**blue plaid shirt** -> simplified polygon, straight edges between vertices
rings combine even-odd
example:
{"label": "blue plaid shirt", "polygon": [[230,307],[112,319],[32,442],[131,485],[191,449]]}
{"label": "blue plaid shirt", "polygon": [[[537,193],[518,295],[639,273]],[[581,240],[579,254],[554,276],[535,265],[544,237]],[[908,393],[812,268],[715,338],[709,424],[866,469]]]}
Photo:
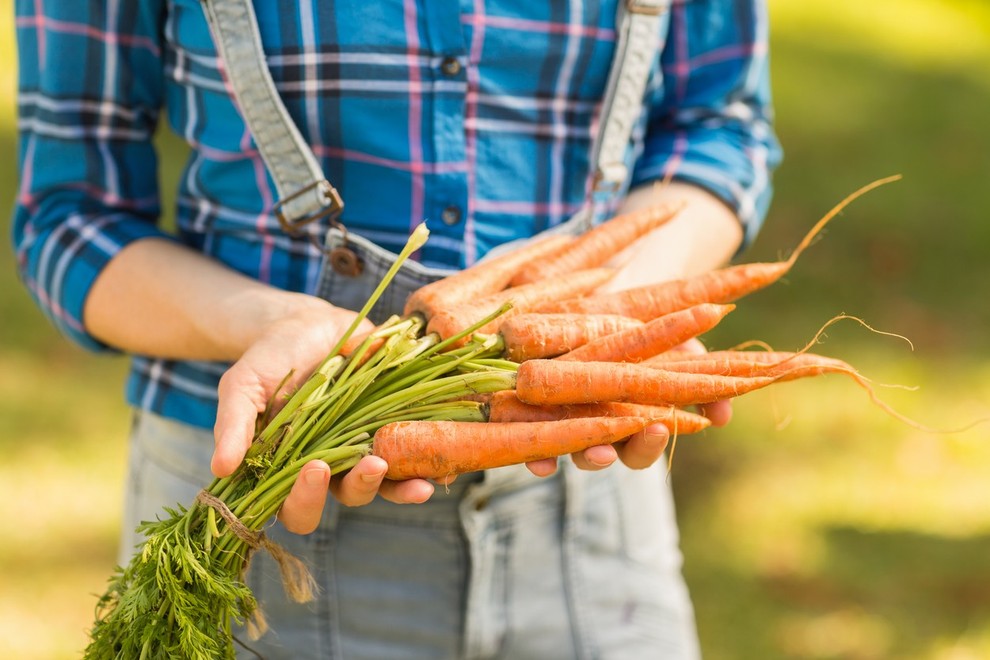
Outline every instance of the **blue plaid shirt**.
{"label": "blue plaid shirt", "polygon": [[[392,0],[358,3],[330,0],[255,0],[269,67],[287,107],[345,201],[344,226],[396,251],[413,225],[430,220],[431,238],[421,257],[426,265],[464,267],[497,245],[559,223],[581,207],[589,189],[589,155],[615,41],[616,0],[531,2],[465,0],[455,3]],[[177,239],[246,274],[285,289],[313,292],[323,257],[307,238],[286,235],[272,214],[275,190],[233,99],[198,0],[84,0],[40,3],[16,0],[20,68],[19,115],[21,177],[13,233],[23,281],[56,326],[85,347],[107,349],[85,331],[81,313],[89,288],[106,263],[130,241],[162,235],[153,134],[160,112],[192,149],[178,190]],[[648,114],[636,136],[633,186],[670,175],[708,188],[737,211],[751,240],[770,201],[769,173],[780,158],[770,121],[765,0],[675,0],[656,78],[648,92]],[[217,381],[227,365],[135,356],[126,394],[132,405],[205,428],[214,423]],[[318,237],[326,227],[308,227]]]}

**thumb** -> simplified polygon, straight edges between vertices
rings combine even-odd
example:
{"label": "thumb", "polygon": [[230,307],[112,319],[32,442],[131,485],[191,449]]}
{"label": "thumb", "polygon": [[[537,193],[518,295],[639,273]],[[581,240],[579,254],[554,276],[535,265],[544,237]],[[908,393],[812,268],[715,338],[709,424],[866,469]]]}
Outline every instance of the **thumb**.
{"label": "thumb", "polygon": [[630,437],[628,441],[617,447],[622,462],[631,469],[645,469],[658,461],[669,442],[669,432],[666,426],[656,422]]}
{"label": "thumb", "polygon": [[230,475],[241,463],[252,441],[257,417],[264,410],[265,400],[260,384],[244,369],[235,364],[221,378],[218,388],[218,405],[216,422],[214,428],[215,448],[211,463],[211,469],[214,475],[221,478]]}

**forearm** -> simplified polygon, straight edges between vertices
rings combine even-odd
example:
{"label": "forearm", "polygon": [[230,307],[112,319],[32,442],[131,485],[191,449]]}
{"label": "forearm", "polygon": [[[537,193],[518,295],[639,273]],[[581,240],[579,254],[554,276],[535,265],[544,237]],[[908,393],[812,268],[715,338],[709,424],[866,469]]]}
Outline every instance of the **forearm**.
{"label": "forearm", "polygon": [[637,242],[617,260],[620,270],[608,287],[614,290],[626,289],[665,280],[681,278],[716,268],[728,262],[738,249],[743,239],[743,230],[733,211],[714,195],[697,186],[675,181],[665,185],[645,186],[631,191],[619,212],[626,212],[661,203],[685,203],[684,208],[669,222]]}
{"label": "forearm", "polygon": [[287,323],[311,314],[315,317],[326,313],[327,304],[315,298],[270,287],[238,273],[194,251],[167,240],[150,238],[129,244],[110,261],[95,281],[84,306],[84,323],[88,332],[105,343],[128,352],[180,359],[234,361],[277,323]]}

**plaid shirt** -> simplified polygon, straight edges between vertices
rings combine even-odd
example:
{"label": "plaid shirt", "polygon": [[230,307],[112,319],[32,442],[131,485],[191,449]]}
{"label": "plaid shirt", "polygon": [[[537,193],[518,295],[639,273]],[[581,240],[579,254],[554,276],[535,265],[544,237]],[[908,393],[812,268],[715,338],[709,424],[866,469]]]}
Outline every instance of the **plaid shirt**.
{"label": "plaid shirt", "polygon": [[[459,4],[402,0],[371,2],[255,0],[269,67],[291,115],[345,201],[344,226],[396,251],[419,220],[430,220],[431,238],[421,257],[427,265],[457,267],[469,264],[494,246],[559,223],[581,207],[589,188],[589,156],[615,42],[615,0],[529,2],[460,0]],[[56,326],[85,347],[106,349],[83,328],[81,311],[92,282],[111,258],[132,240],[160,235],[156,159],[151,139],[161,111],[192,149],[178,191],[177,238],[240,271],[284,289],[313,292],[322,258],[307,238],[286,236],[273,215],[274,187],[234,102],[198,0],[79,0],[72,2],[16,1],[20,66],[19,111],[21,178],[13,232],[23,281]],[[647,100],[649,110],[635,134],[633,186],[670,175],[708,188],[737,211],[751,240],[770,200],[769,173],[780,157],[770,123],[765,0],[674,0],[664,47]],[[127,389],[131,404],[205,428],[214,423],[217,383],[224,364],[168,361],[136,355]]]}

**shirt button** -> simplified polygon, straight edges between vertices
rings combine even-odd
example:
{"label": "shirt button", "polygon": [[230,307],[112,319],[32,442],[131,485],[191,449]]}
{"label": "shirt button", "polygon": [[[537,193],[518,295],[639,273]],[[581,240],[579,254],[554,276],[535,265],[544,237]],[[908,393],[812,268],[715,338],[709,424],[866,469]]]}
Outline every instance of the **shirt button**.
{"label": "shirt button", "polygon": [[445,75],[453,77],[459,74],[461,70],[461,63],[456,57],[448,56],[443,59],[440,68]]}
{"label": "shirt button", "polygon": [[450,226],[456,225],[461,221],[462,215],[461,209],[457,206],[451,205],[442,210],[441,218],[444,223]]}

